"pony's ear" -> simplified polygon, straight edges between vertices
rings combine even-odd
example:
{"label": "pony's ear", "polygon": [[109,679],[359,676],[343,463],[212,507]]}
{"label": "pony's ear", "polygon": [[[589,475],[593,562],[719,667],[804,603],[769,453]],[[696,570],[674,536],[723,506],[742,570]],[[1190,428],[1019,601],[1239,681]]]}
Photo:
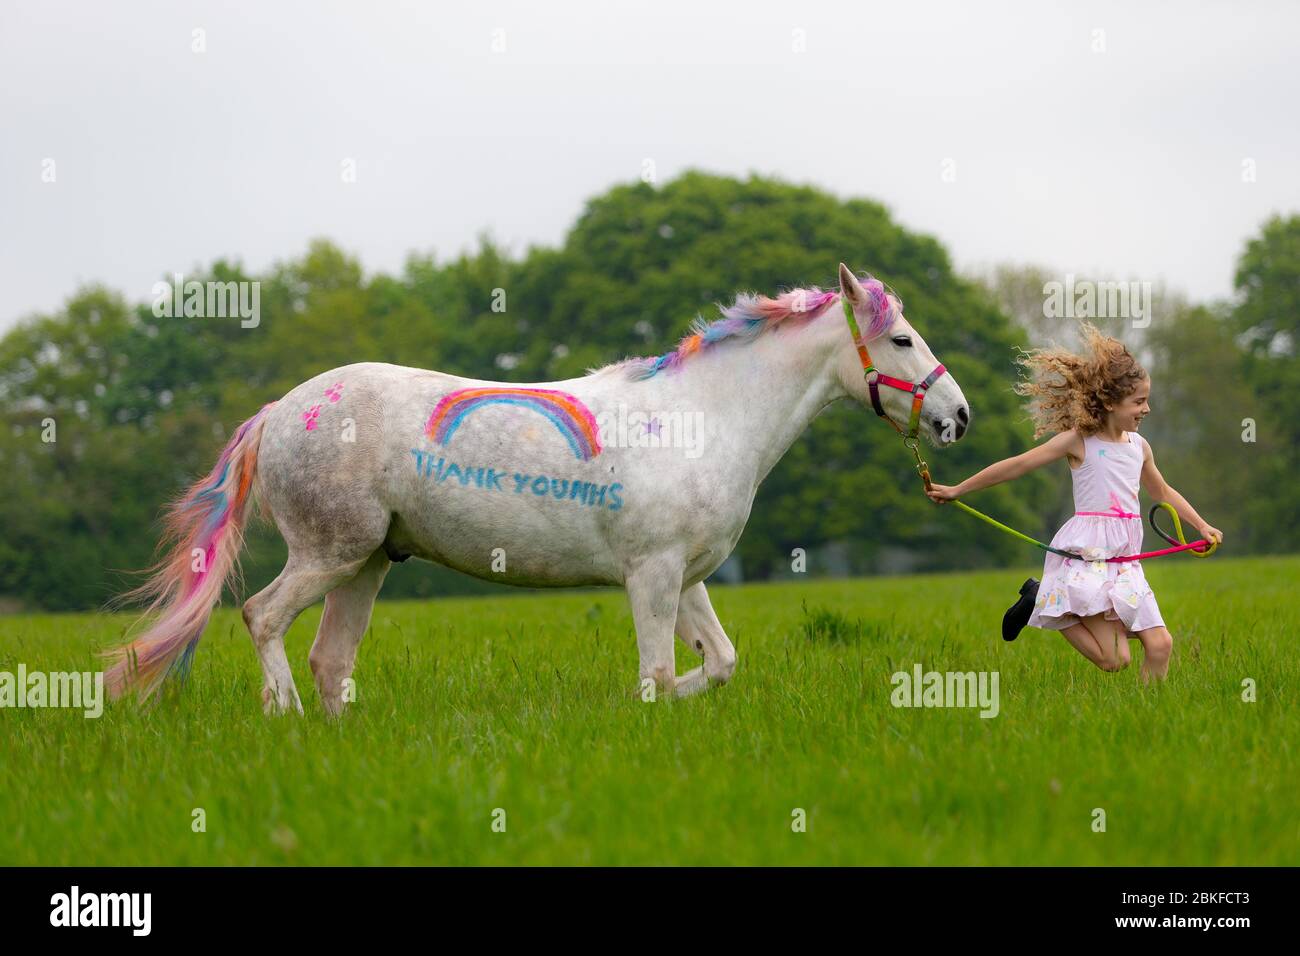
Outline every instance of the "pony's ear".
{"label": "pony's ear", "polygon": [[863,333],[864,340],[874,338],[890,327],[896,316],[896,311],[889,298],[888,293],[881,281],[869,276],[865,287],[844,263],[840,263],[839,279],[842,295],[859,317],[867,319],[867,323]]}
{"label": "pony's ear", "polygon": [[842,261],[839,266],[839,280],[841,292],[852,306],[856,309],[867,306],[868,296],[856,277]]}

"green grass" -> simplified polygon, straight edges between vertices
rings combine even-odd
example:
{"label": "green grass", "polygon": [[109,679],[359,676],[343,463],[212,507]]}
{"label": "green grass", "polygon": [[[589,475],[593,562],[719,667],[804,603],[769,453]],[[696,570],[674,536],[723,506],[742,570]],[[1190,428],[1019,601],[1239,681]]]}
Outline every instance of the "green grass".
{"label": "green grass", "polygon": [[[713,603],[739,650],[739,666],[731,685],[699,697],[647,705],[636,694],[637,658],[629,611],[621,591],[379,604],[358,661],[358,702],[341,722],[323,716],[305,660],[320,609],[303,614],[287,641],[307,716],[266,719],[260,711],[260,667],[236,612],[219,611],[201,647],[185,694],[151,711],[114,704],[96,721],[58,710],[0,710],[0,864],[1295,864],[1300,858],[1296,689],[1299,559],[1234,559],[1149,561],[1147,570],[1176,643],[1169,681],[1143,688],[1135,666],[1114,675],[1096,670],[1054,633],[1028,630],[1012,645],[998,638],[1000,618],[1027,573],[1018,571],[714,588]],[[92,669],[95,649],[115,640],[129,619],[105,614],[0,618],[0,671]],[[894,709],[889,676],[920,661],[926,669],[999,671],[1001,714],[982,720],[973,709]],[[791,832],[793,808],[807,811],[807,833]],[[192,809],[206,810],[206,833],[191,832]],[[493,808],[506,810],[506,833],[491,831]],[[1244,678],[1257,682],[1257,702],[1241,701]],[[1092,832],[1094,807],[1106,810],[1106,833]],[[678,644],[679,672],[694,659]]]}

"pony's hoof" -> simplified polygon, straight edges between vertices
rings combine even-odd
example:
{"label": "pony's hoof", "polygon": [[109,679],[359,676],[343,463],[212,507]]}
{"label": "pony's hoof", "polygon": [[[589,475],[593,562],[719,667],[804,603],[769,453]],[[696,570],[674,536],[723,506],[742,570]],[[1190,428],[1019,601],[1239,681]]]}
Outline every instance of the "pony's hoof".
{"label": "pony's hoof", "polygon": [[283,714],[295,709],[302,716],[305,712],[296,692],[291,690],[290,694],[280,695],[269,686],[265,686],[262,690],[263,713],[268,716]]}

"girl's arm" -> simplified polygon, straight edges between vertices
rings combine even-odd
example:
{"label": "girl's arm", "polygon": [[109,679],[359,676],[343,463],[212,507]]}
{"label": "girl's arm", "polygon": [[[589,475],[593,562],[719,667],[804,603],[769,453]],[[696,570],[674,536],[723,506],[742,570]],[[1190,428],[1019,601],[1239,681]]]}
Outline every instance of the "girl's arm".
{"label": "girl's arm", "polygon": [[1077,444],[1078,438],[1074,430],[1059,433],[1047,441],[1020,455],[994,463],[955,486],[933,484],[927,494],[934,501],[941,504],[979,490],[1020,477],[1038,468],[1067,456]]}
{"label": "girl's arm", "polygon": [[1192,526],[1207,541],[1218,542],[1222,541],[1222,532],[1205,522],[1185,498],[1167,483],[1156,466],[1150,445],[1144,442],[1144,460],[1141,475],[1141,485],[1154,502],[1168,502],[1175,508],[1181,520]]}

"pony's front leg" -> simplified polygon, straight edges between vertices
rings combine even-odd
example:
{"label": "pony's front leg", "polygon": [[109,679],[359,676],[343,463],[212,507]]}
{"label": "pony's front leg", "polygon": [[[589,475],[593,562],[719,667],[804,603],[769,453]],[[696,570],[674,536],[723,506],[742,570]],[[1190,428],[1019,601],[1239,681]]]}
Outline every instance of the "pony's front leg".
{"label": "pony's front leg", "polygon": [[704,583],[699,582],[683,591],[679,602],[676,633],[691,650],[704,659],[704,664],[677,679],[678,696],[683,696],[703,690],[712,684],[724,684],[730,679],[736,665],[736,651],[721,625],[710,603]]}
{"label": "pony's front leg", "polygon": [[659,694],[676,694],[674,638],[684,567],[680,557],[665,555],[644,559],[626,576],[625,583],[633,615],[640,658],[640,676],[643,684],[648,679],[653,681]]}

